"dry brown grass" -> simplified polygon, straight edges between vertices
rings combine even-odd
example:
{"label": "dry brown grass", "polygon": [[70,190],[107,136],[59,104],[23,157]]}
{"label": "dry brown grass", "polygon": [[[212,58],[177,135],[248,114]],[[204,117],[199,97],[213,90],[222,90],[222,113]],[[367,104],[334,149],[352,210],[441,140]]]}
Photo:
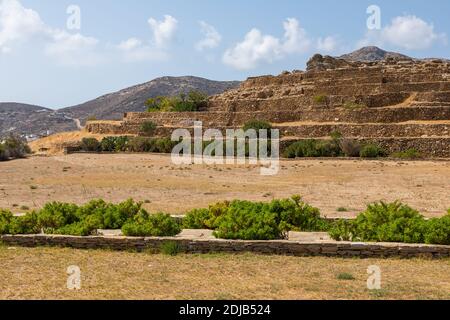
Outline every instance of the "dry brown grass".
{"label": "dry brown grass", "polygon": [[[2,265],[0,272],[0,299],[288,299],[292,300],[307,299],[450,299],[450,260],[446,260],[346,259],[313,257],[305,258],[278,256],[263,256],[250,254],[238,255],[217,254],[213,255],[180,255],[175,257],[142,253],[99,251],[88,251],[69,249],[45,248],[12,248],[0,247],[0,258]],[[382,290],[370,292],[366,287],[367,275],[366,271],[369,265],[379,265],[382,271]],[[82,291],[69,291],[66,286],[67,277],[66,270],[69,265],[76,265],[81,268],[82,278]],[[338,275],[342,273],[350,273],[355,280],[339,280]]]}
{"label": "dry brown grass", "polygon": [[[62,154],[65,146],[75,145],[80,142],[84,138],[95,138],[101,140],[107,136],[115,136],[113,135],[107,135],[93,134],[83,130],[83,131],[66,132],[62,133],[55,134],[29,143],[30,147],[34,153],[38,154],[53,155]],[[43,149],[47,150],[44,152],[40,151]]]}
{"label": "dry brown grass", "polygon": [[[381,200],[390,201],[401,200],[431,217],[443,215],[450,206],[450,161],[412,161],[308,160],[282,161],[279,174],[275,176],[261,176],[259,166],[219,166],[197,165],[176,166],[172,164],[170,156],[143,154],[121,154],[111,155],[75,154],[70,156],[38,157],[0,163],[0,208],[16,210],[24,205],[36,210],[51,201],[73,202],[83,204],[95,198],[102,198],[108,201],[117,202],[132,198],[139,201],[151,201],[144,206],[151,211],[163,211],[179,215],[193,208],[205,207],[218,201],[238,199],[260,201],[269,201],[273,198],[285,198],[299,193],[307,202],[319,208],[325,216],[354,216],[364,209],[368,203]],[[349,212],[337,212],[340,207],[346,208]]]}

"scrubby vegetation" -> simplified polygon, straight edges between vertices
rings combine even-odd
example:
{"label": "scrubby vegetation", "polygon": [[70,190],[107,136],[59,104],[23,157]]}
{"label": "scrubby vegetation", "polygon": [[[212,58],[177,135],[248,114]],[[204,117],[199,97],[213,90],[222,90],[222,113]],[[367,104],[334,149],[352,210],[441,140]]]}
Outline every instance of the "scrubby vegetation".
{"label": "scrubby vegetation", "polygon": [[340,157],[345,156],[350,157],[373,158],[386,156],[387,153],[378,145],[371,143],[362,144],[358,141],[350,139],[343,138],[339,132],[333,132],[328,140],[322,140],[308,139],[295,142],[289,145],[283,152],[283,157],[287,158],[318,157]]}
{"label": "scrubby vegetation", "polygon": [[215,236],[219,238],[230,239],[257,240],[264,240],[283,239],[287,237],[287,232],[295,230],[302,231],[321,231],[326,230],[328,226],[326,221],[320,217],[320,213],[318,209],[306,204],[299,196],[295,196],[290,199],[279,200],[275,200],[269,203],[242,201],[225,202],[214,205],[207,209],[194,210],[188,213],[183,222],[184,228],[197,229],[206,228],[215,230]]}
{"label": "scrubby vegetation", "polygon": [[142,152],[165,153],[171,153],[172,149],[177,144],[168,138],[159,138],[137,137],[131,137],[124,136],[120,137],[106,137],[100,142],[94,138],[83,139],[80,150],[88,152]]}
{"label": "scrubby vegetation", "polygon": [[14,216],[10,211],[0,210],[0,234],[55,234],[81,236],[94,235],[98,229],[121,229],[125,236],[174,236],[180,233],[182,228],[189,229],[207,229],[214,230],[214,234],[217,238],[226,239],[255,240],[269,240],[286,239],[289,231],[316,232],[328,232],[332,238],[338,241],[421,243],[445,245],[450,245],[450,209],[444,217],[426,220],[419,212],[400,202],[387,203],[381,202],[372,204],[354,220],[341,219],[336,221],[330,221],[321,217],[319,210],[305,203],[300,196],[294,196],[288,199],[274,200],[268,203],[244,201],[221,202],[204,209],[196,209],[187,213],[181,225],[170,215],[162,213],[150,214],[142,208],[142,203],[130,200],[117,204],[108,203],[102,200],[94,200],[83,206],[56,202],[46,204],[41,210],[30,212],[23,216]]}
{"label": "scrubby vegetation", "polygon": [[404,159],[419,159],[423,157],[423,156],[420,152],[413,148],[405,151],[395,153],[391,155],[393,158]]}
{"label": "scrubby vegetation", "polygon": [[[254,129],[258,134],[259,130],[271,130],[272,128],[272,126],[270,122],[259,120],[252,120],[244,124],[243,129],[245,131]],[[270,135],[267,136],[270,137]]]}
{"label": "scrubby vegetation", "polygon": [[389,203],[380,202],[369,205],[366,211],[362,213],[354,220],[340,220],[333,225],[329,231],[333,239],[347,241],[365,241],[388,242],[421,243],[434,244],[450,244],[450,213],[444,217],[427,220],[415,210],[399,202]]}
{"label": "scrubby vegetation", "polygon": [[0,211],[0,234],[38,234],[42,232],[46,234],[56,234],[82,236],[86,236],[94,234],[97,229],[123,229],[124,235],[137,236],[173,236],[180,232],[180,227],[174,219],[167,215],[161,214],[151,215],[142,208],[142,203],[137,203],[131,199],[119,204],[115,204],[107,203],[102,200],[94,200],[83,206],[79,206],[72,204],[54,202],[46,204],[41,210],[37,212],[33,211],[23,216],[14,216],[10,211]]}
{"label": "scrubby vegetation", "polygon": [[314,103],[319,104],[327,104],[328,102],[328,96],[323,94],[320,94],[313,97],[313,99]]}
{"label": "scrubby vegetation", "polygon": [[146,121],[148,122],[145,122],[141,125],[140,130],[141,135],[146,136],[146,137],[153,136],[157,128],[157,126],[154,122],[150,121]]}
{"label": "scrubby vegetation", "polygon": [[22,137],[11,135],[2,140],[0,137],[0,161],[6,161],[12,159],[17,159],[26,157],[27,155],[31,153],[31,150],[27,144],[25,139],[20,138]]}
{"label": "scrubby vegetation", "polygon": [[386,155],[386,152],[379,146],[375,144],[366,144],[361,148],[360,155],[361,158],[375,158],[382,157]]}
{"label": "scrubby vegetation", "polygon": [[160,97],[148,99],[145,104],[148,112],[195,112],[200,110],[206,107],[208,100],[208,96],[198,91],[191,91],[187,94],[183,93],[175,97]]}

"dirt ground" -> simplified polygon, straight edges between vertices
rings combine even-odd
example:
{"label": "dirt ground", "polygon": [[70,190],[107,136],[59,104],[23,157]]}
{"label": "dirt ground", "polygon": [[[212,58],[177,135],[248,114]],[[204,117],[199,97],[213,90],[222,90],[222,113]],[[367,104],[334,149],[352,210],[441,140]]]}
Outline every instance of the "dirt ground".
{"label": "dirt ground", "polygon": [[131,198],[146,202],[145,207],[151,211],[163,211],[174,214],[182,214],[192,208],[205,207],[218,201],[240,199],[268,201],[274,198],[288,197],[294,194],[301,194],[307,202],[321,209],[322,214],[328,216],[353,216],[365,208],[368,203],[381,200],[389,201],[400,200],[419,210],[426,216],[442,216],[450,206],[450,161],[372,161],[350,160],[308,160],[282,161],[280,173],[275,176],[261,176],[259,166],[221,166],[193,165],[177,166],[172,164],[170,156],[164,155],[138,154],[97,155],[76,154],[67,156],[39,157],[0,163],[0,208],[11,209],[16,212],[37,208],[50,201],[61,201],[81,204],[95,198],[102,198],[108,201],[117,202]]}
{"label": "dirt ground", "polygon": [[[306,258],[275,256],[210,254],[204,255],[180,255],[175,257],[145,253],[75,250],[71,249],[39,248],[33,249],[0,247],[0,299],[218,299],[289,299],[293,300],[308,299],[450,299],[450,260],[348,259],[314,257]],[[366,269],[373,264],[381,269],[381,290],[369,291],[367,287],[368,274]],[[81,273],[81,291],[67,290],[68,266],[79,266]]]}

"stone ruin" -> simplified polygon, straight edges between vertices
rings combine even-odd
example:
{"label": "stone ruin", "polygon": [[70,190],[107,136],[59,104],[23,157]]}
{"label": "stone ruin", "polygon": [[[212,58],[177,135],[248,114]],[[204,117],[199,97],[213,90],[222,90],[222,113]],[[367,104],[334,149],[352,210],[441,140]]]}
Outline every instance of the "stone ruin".
{"label": "stone ruin", "polygon": [[168,137],[175,128],[189,128],[193,126],[194,121],[202,121],[204,128],[224,129],[229,128],[240,128],[247,122],[254,119],[269,121],[280,131],[284,145],[293,140],[312,139],[328,139],[331,133],[339,131],[344,137],[377,143],[388,151],[393,152],[403,151],[412,148],[429,157],[450,157],[450,61],[437,59],[427,60],[401,59],[389,58],[379,62],[352,62],[327,56],[316,55],[308,62],[307,71],[284,72],[278,76],[265,76],[249,78],[238,88],[210,98],[207,108],[201,112],[179,113],[127,113],[122,121],[112,122],[95,121],[87,123],[86,128],[89,132],[98,134],[131,135],[139,134],[142,123],[152,121],[158,125],[157,135]]}

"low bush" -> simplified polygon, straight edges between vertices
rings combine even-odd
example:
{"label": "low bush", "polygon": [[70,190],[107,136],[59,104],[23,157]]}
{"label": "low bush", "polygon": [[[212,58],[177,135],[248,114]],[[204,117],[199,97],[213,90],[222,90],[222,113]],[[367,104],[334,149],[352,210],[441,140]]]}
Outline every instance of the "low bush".
{"label": "low bush", "polygon": [[328,96],[327,96],[323,94],[320,94],[313,97],[313,99],[314,103],[319,104],[327,104],[328,102]]}
{"label": "low bush", "polygon": [[7,234],[9,233],[9,229],[10,223],[13,218],[13,214],[9,211],[4,210],[0,210],[0,234]]}
{"label": "low bush", "polygon": [[377,158],[385,155],[386,154],[384,150],[382,148],[375,144],[366,144],[361,148],[360,155],[363,158]]}
{"label": "low bush", "polygon": [[26,140],[18,136],[14,135],[10,135],[3,140],[4,141],[0,140],[0,161],[6,161],[10,159],[17,159],[26,157],[27,155],[31,153],[31,150],[27,144]]}
{"label": "low bush", "polygon": [[175,236],[181,232],[181,228],[174,218],[167,214],[160,213],[153,215],[148,214],[144,209],[138,214],[134,218],[123,225],[122,230],[123,234],[127,236],[141,236],[139,237],[150,236],[158,237],[167,236]]}
{"label": "low bush", "polygon": [[442,244],[450,244],[450,214],[443,217],[427,220],[415,210],[399,202],[387,203],[380,202],[369,205],[366,211],[362,213],[354,220],[340,220],[333,224],[329,231],[330,236],[334,239],[340,241],[361,241],[415,243]]}
{"label": "low bush", "polygon": [[157,126],[155,123],[151,121],[147,121],[142,124],[140,128],[140,134],[147,137],[152,136],[153,136],[157,128]]}
{"label": "low bush", "polygon": [[405,151],[393,153],[391,156],[394,158],[405,159],[419,159],[423,157],[421,153],[417,150],[413,148]]}
{"label": "low bush", "polygon": [[[254,129],[257,133],[259,133],[259,130],[270,130],[272,129],[272,125],[269,122],[261,120],[252,120],[244,124],[243,129],[245,131]],[[270,136],[269,134],[268,137]]]}
{"label": "low bush", "polygon": [[181,249],[178,243],[174,241],[167,241],[163,243],[162,242],[160,250],[164,255],[175,256],[179,253],[180,253]]}
{"label": "low bush", "polygon": [[101,151],[101,145],[99,141],[97,139],[93,138],[83,138],[80,146],[82,151],[91,152],[97,152]]}
{"label": "low bush", "polygon": [[287,158],[306,157],[336,157],[342,155],[341,150],[338,143],[334,140],[325,140],[319,141],[311,139],[296,142],[287,147],[283,153],[283,156]]}
{"label": "low bush", "polygon": [[128,145],[129,138],[125,136],[121,136],[119,137],[105,137],[101,142],[101,150],[104,152],[117,152],[126,151],[127,143]]}
{"label": "low bush", "polygon": [[286,238],[287,232],[295,230],[302,231],[322,231],[328,229],[328,223],[320,217],[319,210],[310,206],[302,201],[300,197],[295,196],[290,199],[279,200],[275,200],[269,203],[242,201],[224,202],[209,207],[209,209],[194,210],[188,213],[183,222],[183,227],[193,229],[203,229],[203,228],[215,230],[215,237],[229,239],[256,240],[269,240]]}
{"label": "low bush", "polygon": [[354,102],[354,101],[352,102],[346,102],[343,106],[345,109],[352,110],[364,109],[367,108],[367,105],[363,103]]}

